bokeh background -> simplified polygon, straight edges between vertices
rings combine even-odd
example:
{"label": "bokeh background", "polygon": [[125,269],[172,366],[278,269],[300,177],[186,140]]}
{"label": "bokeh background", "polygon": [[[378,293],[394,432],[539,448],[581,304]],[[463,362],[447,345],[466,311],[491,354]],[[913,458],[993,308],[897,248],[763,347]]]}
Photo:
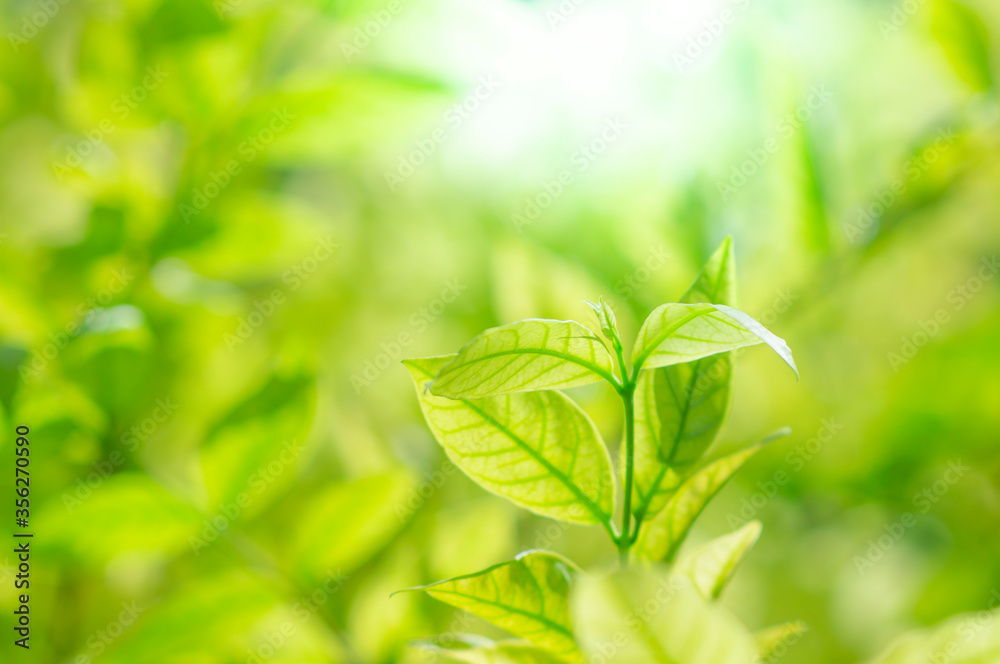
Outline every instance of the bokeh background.
{"label": "bokeh background", "polygon": [[[725,596],[725,603],[754,629],[801,617],[812,630],[781,659],[789,663],[853,662],[872,655],[902,631],[989,606],[1000,590],[1000,265],[1000,110],[997,93],[1000,5],[990,0],[720,0],[526,1],[2,0],[0,14],[0,451],[7,521],[15,425],[31,426],[33,564],[31,653],[11,647],[14,555],[0,553],[2,661],[75,662],[409,662],[421,659],[406,643],[438,632],[490,630],[425,597],[391,591],[486,567],[529,547],[553,548],[595,567],[614,559],[601,529],[569,528],[520,513],[450,469],[425,427],[400,358],[451,353],[483,328],[525,317],[592,318],[582,298],[611,300],[628,338],[653,306],[679,297],[722,237],[734,236],[742,307],[790,342],[801,370],[801,383],[763,349],[740,354],[733,416],[718,451],[745,444],[785,424],[795,431],[754,459],[701,519],[693,538],[701,541],[759,517],[765,533]],[[614,448],[621,433],[614,395],[595,386],[573,391]]]}

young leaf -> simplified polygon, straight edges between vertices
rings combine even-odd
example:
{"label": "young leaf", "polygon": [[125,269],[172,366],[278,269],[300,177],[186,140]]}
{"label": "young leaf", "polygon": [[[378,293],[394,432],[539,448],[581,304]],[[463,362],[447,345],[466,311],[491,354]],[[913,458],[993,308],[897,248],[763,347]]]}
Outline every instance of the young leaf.
{"label": "young leaf", "polygon": [[577,571],[573,565],[561,556],[543,551],[530,551],[521,554],[513,561],[501,563],[483,571],[408,590],[422,590],[434,598],[472,613],[572,663],[582,662],[582,658],[573,638],[569,614],[568,600],[572,578]]}
{"label": "young leaf", "polygon": [[593,309],[597,317],[602,333],[612,344],[615,349],[621,349],[622,345],[619,331],[618,330],[616,317],[613,310],[607,302],[601,297],[597,303],[586,300],[584,302]]}
{"label": "young leaf", "polygon": [[[671,561],[680,547],[698,516],[729,480],[756,452],[775,439],[789,434],[791,430],[784,428],[752,446],[709,463],[689,478],[673,493],[663,499],[665,506],[655,517],[644,523],[634,549],[638,555],[649,559]],[[650,504],[655,507],[657,500]]]}
{"label": "young leaf", "polygon": [[619,664],[745,664],[753,661],[758,651],[752,635],[722,607],[705,602],[687,580],[681,577],[670,577],[661,570],[643,570],[631,568],[602,577],[581,578],[572,596],[572,616],[579,644],[587,660],[592,662],[609,661]]}
{"label": "young leaf", "polygon": [[757,631],[753,634],[759,648],[759,657],[761,662],[766,662],[776,655],[781,646],[789,642],[795,642],[808,631],[808,626],[800,621],[794,621]]}
{"label": "young leaf", "polygon": [[689,303],[702,302],[724,304],[735,307],[736,299],[736,279],[735,262],[732,247],[732,238],[727,236],[702,268],[696,280],[682,298],[680,302]]}
{"label": "young leaf", "polygon": [[759,521],[751,521],[738,530],[730,534],[713,540],[709,542],[681,558],[673,569],[673,573],[686,575],[706,599],[716,599],[735,571],[737,565],[756,542],[760,535],[762,527]]}
{"label": "young leaf", "polygon": [[[714,443],[728,415],[731,402],[732,361],[728,354],[718,354],[689,363],[668,366],[640,373],[635,396],[635,471],[633,501],[633,511],[638,521],[658,512],[683,478]],[[703,302],[734,305],[736,294],[736,277],[731,238],[727,237],[705,265],[681,301],[685,303]]]}
{"label": "young leaf", "polygon": [[478,398],[517,392],[548,389],[562,389],[592,383],[604,379],[616,384],[612,358],[594,332],[574,321],[529,319],[486,330],[464,346],[454,358],[442,368],[431,388],[433,394],[453,399]]}
{"label": "young leaf", "polygon": [[585,524],[600,524],[608,528],[614,508],[614,485],[609,455],[593,422],[573,401],[556,391],[533,392],[481,399],[453,400],[436,396],[430,390],[431,383],[452,356],[405,360],[415,383],[420,404],[430,429],[451,460],[473,480],[488,490],[538,514],[560,520]]}
{"label": "young leaf", "polygon": [[471,664],[565,664],[565,660],[559,658],[540,648],[535,647],[528,642],[514,639],[495,641],[471,635],[463,635],[460,642],[445,644],[423,642],[416,644],[424,651],[456,661]]}
{"label": "young leaf", "polygon": [[647,318],[639,332],[633,351],[633,364],[635,368],[648,369],[690,362],[701,358],[742,347],[765,343],[770,347],[799,375],[790,350],[784,341],[770,332],[746,313],[721,304],[697,303],[693,304],[669,303],[656,308]]}

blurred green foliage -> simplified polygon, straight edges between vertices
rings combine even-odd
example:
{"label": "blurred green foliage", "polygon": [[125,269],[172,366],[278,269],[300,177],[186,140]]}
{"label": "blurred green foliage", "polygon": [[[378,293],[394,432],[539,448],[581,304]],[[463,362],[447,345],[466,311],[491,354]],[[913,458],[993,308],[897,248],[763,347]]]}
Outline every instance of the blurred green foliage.
{"label": "blurred green foliage", "polygon": [[[699,520],[692,545],[759,518],[765,533],[722,599],[753,629],[801,618],[811,627],[782,662],[844,662],[871,655],[911,627],[986,608],[1000,583],[1000,371],[999,223],[1000,132],[997,81],[1000,5],[983,0],[683,3],[523,3],[134,0],[6,0],[0,7],[0,458],[12,469],[14,426],[32,427],[32,662],[397,662],[421,658],[407,643],[430,634],[491,629],[426,598],[391,591],[488,567],[532,546],[568,551],[585,567],[614,559],[601,533],[518,514],[447,465],[423,424],[401,358],[451,353],[483,328],[527,317],[585,318],[584,299],[608,298],[627,340],[651,306],[677,298],[722,236],[735,236],[741,306],[790,343],[802,373],[799,385],[761,352],[739,357],[728,450],[788,423],[796,432],[759,453]],[[608,389],[586,386],[573,393],[611,442],[620,437],[620,411]],[[12,634],[14,558],[0,553],[0,633]],[[883,551],[877,540],[908,511],[916,523]],[[941,484],[950,461],[970,467],[957,482]],[[0,500],[12,499],[9,471],[2,471]],[[858,558],[879,558],[859,572]]]}

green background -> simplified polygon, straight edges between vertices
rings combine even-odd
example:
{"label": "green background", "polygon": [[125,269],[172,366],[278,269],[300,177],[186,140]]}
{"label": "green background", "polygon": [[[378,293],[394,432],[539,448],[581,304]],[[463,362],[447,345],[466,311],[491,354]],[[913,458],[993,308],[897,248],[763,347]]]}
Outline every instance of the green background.
{"label": "green background", "polygon": [[[600,528],[567,527],[523,514],[449,469],[423,422],[401,358],[451,353],[485,327],[529,317],[593,319],[581,299],[609,298],[628,340],[651,307],[679,297],[723,236],[734,236],[743,308],[789,342],[802,373],[800,382],[764,349],[739,354],[734,411],[718,452],[749,442],[784,424],[795,430],[754,459],[697,523],[696,542],[758,517],[765,532],[723,599],[753,629],[801,617],[812,628],[781,662],[857,662],[907,629],[988,607],[1000,583],[1000,362],[1000,286],[995,259],[1000,241],[1000,108],[996,94],[1000,5],[987,0],[684,2],[399,2],[4,0],[0,14],[0,448],[3,519],[13,521],[13,428],[31,426],[32,650],[12,648],[13,554],[0,554],[0,652],[37,662],[418,662],[407,642],[439,632],[493,630],[421,595],[388,596],[395,589],[477,570],[537,545],[569,553],[583,565],[600,567],[615,558]],[[614,447],[622,420],[613,392],[596,386],[572,391]],[[909,511],[915,524],[892,534]]]}

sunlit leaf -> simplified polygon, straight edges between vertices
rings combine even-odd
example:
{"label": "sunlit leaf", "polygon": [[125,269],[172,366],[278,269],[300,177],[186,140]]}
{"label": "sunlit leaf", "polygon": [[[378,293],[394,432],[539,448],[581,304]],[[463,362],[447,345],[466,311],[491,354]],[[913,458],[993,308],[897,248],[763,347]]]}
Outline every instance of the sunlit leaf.
{"label": "sunlit leaf", "polygon": [[587,661],[604,661],[614,664],[744,664],[754,661],[758,649],[752,635],[733,617],[721,607],[708,604],[684,577],[670,576],[660,569],[644,570],[632,568],[601,577],[581,578],[572,596],[572,616],[579,644]]}
{"label": "sunlit leaf", "polygon": [[571,584],[576,571],[570,562],[558,555],[542,551],[532,551],[522,554],[513,561],[498,564],[483,571],[412,589],[424,591],[436,599],[466,610],[570,662],[578,662],[582,659],[574,641],[570,622],[568,601]]}
{"label": "sunlit leaf", "polygon": [[[726,420],[731,402],[731,360],[728,354],[718,354],[688,363],[668,366],[640,373],[635,395],[635,463],[633,513],[641,520],[659,511],[682,479],[713,444]],[[683,303],[703,302],[734,305],[736,296],[736,274],[731,239],[727,237],[707,262],[692,285],[682,298]]]}
{"label": "sunlit leaf", "polygon": [[800,637],[808,631],[807,625],[800,621],[793,621],[754,632],[754,637],[760,649],[759,654],[761,660],[765,662],[776,656],[784,645],[797,642]]}
{"label": "sunlit leaf", "polygon": [[453,356],[406,360],[414,381],[424,415],[431,430],[451,460],[471,478],[486,489],[538,514],[566,521],[588,524],[607,524],[614,509],[614,486],[609,455],[592,421],[577,405],[559,392],[545,391],[469,400],[452,400],[431,394],[430,385],[440,370]]}
{"label": "sunlit leaf", "polygon": [[940,661],[949,664],[993,664],[1000,660],[1000,612],[995,610],[955,617],[932,629],[919,631],[906,635],[888,647],[884,653],[868,662],[868,664],[935,664]]}
{"label": "sunlit leaf", "polygon": [[633,351],[633,365],[645,369],[649,369],[689,362],[718,353],[763,343],[770,347],[798,374],[791,352],[786,343],[747,314],[726,305],[701,303],[692,304],[670,303],[656,308],[647,318],[639,332]]}
{"label": "sunlit leaf", "polygon": [[560,389],[593,383],[603,378],[613,382],[613,362],[605,347],[592,331],[577,322],[530,319],[486,330],[466,345],[440,372],[432,387],[433,394],[454,399],[480,397],[532,390]]}
{"label": "sunlit leaf", "polygon": [[702,268],[694,282],[680,301],[684,303],[696,303],[701,302],[723,304],[735,307],[737,288],[735,262],[732,245],[732,237],[726,237]]}
{"label": "sunlit leaf", "polygon": [[762,527],[759,521],[751,521],[733,533],[714,539],[681,557],[675,566],[673,572],[687,576],[695,585],[704,597],[712,599],[718,598],[726,584],[732,576],[738,564],[759,538]]}
{"label": "sunlit leaf", "polygon": [[672,560],[697,518],[712,499],[725,485],[732,476],[758,451],[770,441],[790,433],[789,429],[783,429],[750,447],[709,463],[690,477],[667,499],[665,507],[653,518],[644,523],[634,549],[638,555],[655,560]]}

